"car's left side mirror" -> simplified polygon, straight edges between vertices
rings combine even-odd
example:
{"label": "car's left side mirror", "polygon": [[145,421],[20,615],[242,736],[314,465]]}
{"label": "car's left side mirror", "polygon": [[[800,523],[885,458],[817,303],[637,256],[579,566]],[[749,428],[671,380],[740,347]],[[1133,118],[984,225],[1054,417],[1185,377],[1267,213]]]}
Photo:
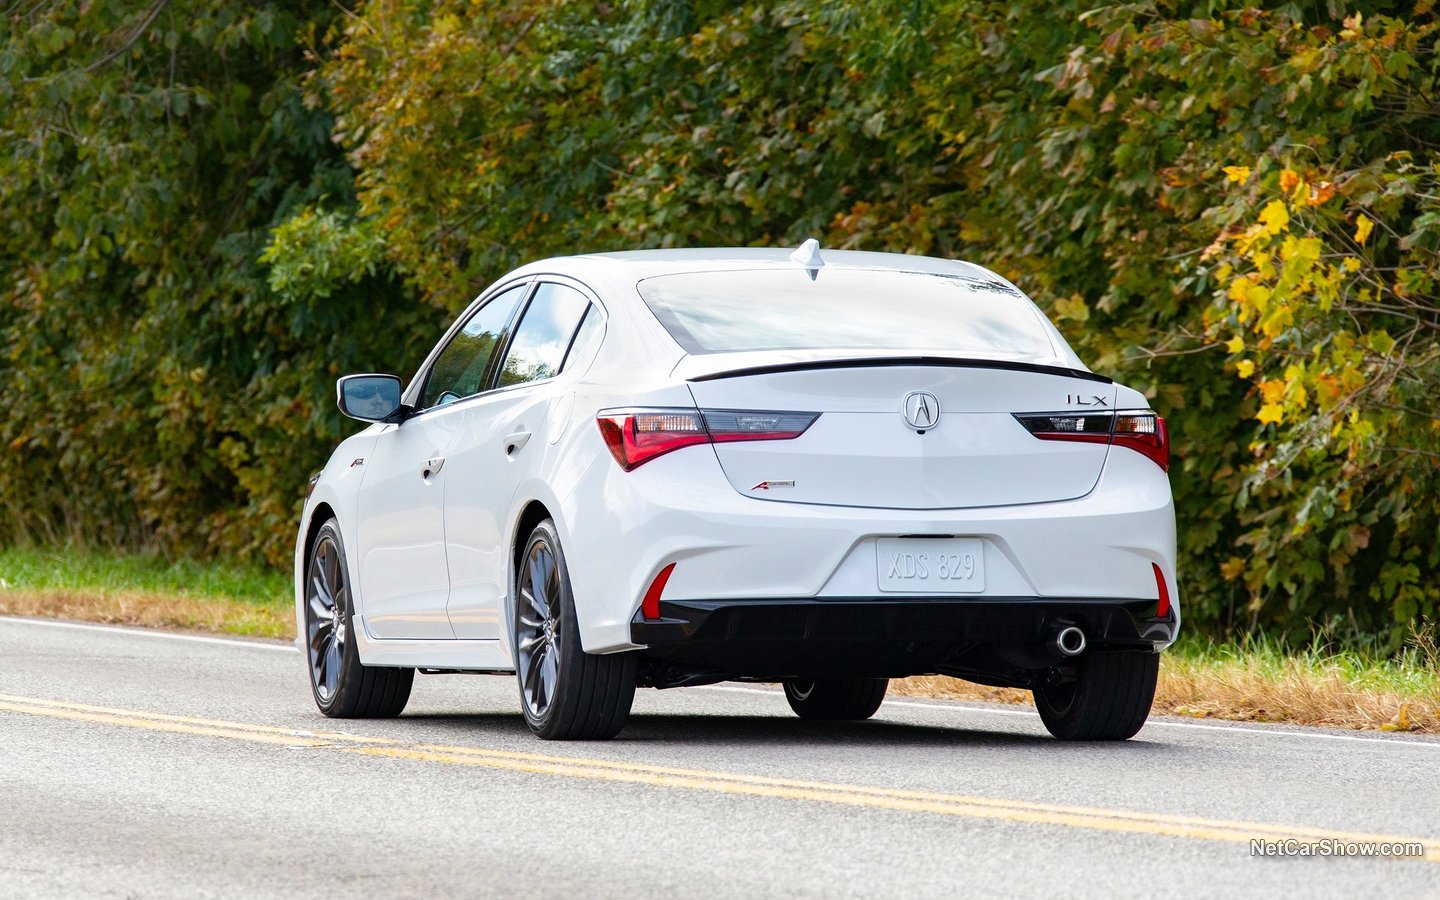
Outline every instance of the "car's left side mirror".
{"label": "car's left side mirror", "polygon": [[397,421],[396,416],[401,410],[401,382],[398,377],[386,374],[358,374],[341,377],[337,383],[337,400],[340,411],[348,417],[367,422]]}

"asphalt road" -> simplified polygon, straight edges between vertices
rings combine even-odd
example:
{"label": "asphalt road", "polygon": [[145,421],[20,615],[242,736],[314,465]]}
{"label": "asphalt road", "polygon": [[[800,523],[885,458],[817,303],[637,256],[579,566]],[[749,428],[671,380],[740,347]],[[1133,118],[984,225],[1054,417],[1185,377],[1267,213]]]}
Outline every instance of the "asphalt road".
{"label": "asphalt road", "polygon": [[[299,655],[287,646],[0,618],[0,896],[268,896],[679,897],[1184,896],[1440,897],[1440,740],[1154,720],[1133,741],[1109,746],[1052,741],[1029,711],[969,704],[890,700],[870,723],[819,725],[795,719],[777,690],[739,686],[639,692],[630,726],[612,742],[556,744],[532,739],[519,715],[513,678],[421,675],[404,717],[388,722],[325,720],[312,707]],[[1252,857],[1251,838],[1308,841],[1422,840],[1425,858]]]}

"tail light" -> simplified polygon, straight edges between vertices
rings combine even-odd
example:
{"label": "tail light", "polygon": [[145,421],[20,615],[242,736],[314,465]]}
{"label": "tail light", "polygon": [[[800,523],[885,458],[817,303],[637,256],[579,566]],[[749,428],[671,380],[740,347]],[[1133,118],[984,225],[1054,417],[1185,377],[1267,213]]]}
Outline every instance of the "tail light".
{"label": "tail light", "polygon": [[706,443],[793,439],[804,433],[821,414],[808,412],[673,409],[604,410],[597,415],[597,425],[607,446],[623,470],[629,471],[654,458],[691,445]]}
{"label": "tail light", "polygon": [[1016,414],[1016,420],[1038,439],[1094,443],[1128,447],[1141,453],[1168,472],[1169,464],[1169,446],[1168,433],[1163,418],[1148,410],[1129,410],[1112,413],[1058,414]]}

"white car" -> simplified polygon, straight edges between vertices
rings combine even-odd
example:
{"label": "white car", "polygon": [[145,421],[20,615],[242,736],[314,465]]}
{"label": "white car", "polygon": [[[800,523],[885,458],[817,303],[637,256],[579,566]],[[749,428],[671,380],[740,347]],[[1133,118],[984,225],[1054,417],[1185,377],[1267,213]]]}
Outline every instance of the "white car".
{"label": "white car", "polygon": [[1159,652],[1177,636],[1176,542],[1165,426],[1141,394],[1089,371],[1035,305],[1006,279],[970,263],[902,255],[821,250],[810,240],[799,250],[737,249],[622,252],[540,260],[501,278],[462,313],[404,389],[394,375],[349,375],[338,382],[340,410],[372,425],[342,443],[311,483],[295,551],[297,622],[316,703],[328,717],[396,717],[406,705],[415,672],[516,673],[525,720],[543,739],[609,738],[623,728],[637,687],[669,688],[730,680],[781,683],[794,712],[807,719],[866,719],[878,709],[891,678],[930,673],[1032,690],[1046,728],[1062,739],[1128,739],[1144,724],[1153,697]]}

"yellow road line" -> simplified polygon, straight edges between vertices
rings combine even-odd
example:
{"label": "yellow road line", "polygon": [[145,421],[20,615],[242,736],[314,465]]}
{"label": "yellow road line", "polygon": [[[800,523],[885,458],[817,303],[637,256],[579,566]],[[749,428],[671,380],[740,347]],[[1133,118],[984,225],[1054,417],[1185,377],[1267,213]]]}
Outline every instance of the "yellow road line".
{"label": "yellow road line", "polygon": [[333,750],[367,756],[720,793],[819,802],[868,808],[1227,842],[1274,841],[1414,842],[1423,846],[1425,861],[1440,862],[1440,840],[1114,809],[1096,808],[793,779],[643,764],[611,760],[516,752],[473,747],[425,744],[336,732],[300,730],[238,722],[172,715],[0,694],[0,712],[6,712],[162,732],[224,738],[289,747]]}

